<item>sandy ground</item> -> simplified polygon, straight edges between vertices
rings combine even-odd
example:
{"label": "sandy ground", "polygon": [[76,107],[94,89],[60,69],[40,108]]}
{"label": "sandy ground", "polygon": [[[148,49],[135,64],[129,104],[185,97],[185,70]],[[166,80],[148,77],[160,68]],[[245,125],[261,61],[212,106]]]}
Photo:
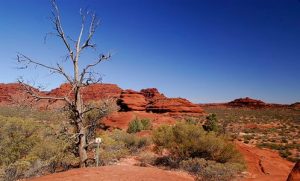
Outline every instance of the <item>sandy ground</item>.
{"label": "sandy ground", "polygon": [[187,174],[182,172],[167,171],[156,168],[142,167],[123,165],[117,165],[113,166],[106,166],[97,168],[93,168],[75,169],[68,171],[49,175],[38,178],[31,179],[28,181],[193,181],[193,178]]}
{"label": "sandy ground", "polygon": [[237,146],[240,151],[244,156],[245,159],[247,163],[248,171],[247,178],[242,180],[249,181],[281,181],[285,181],[287,178],[294,164],[280,157],[278,153],[274,151],[267,149],[261,149],[254,146],[248,145],[240,142],[236,142]]}

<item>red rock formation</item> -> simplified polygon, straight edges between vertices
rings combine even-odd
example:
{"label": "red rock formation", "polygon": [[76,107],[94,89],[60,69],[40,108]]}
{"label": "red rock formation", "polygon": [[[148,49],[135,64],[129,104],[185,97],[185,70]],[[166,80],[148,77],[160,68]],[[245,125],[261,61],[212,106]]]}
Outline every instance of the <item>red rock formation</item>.
{"label": "red rock formation", "polygon": [[162,99],[158,99],[156,100],[151,104],[147,106],[147,111],[157,113],[164,113],[168,112],[173,113],[196,113],[201,114],[203,113],[203,109],[199,106],[188,101],[188,100],[181,98],[166,98]]}
{"label": "red rock formation", "polygon": [[142,93],[131,90],[126,90],[122,92],[120,98],[117,102],[121,109],[121,111],[145,111],[146,106],[148,102],[146,100],[143,94]]}
{"label": "red rock formation", "polygon": [[[21,104],[22,103],[26,104],[26,101],[32,101],[32,98],[27,95],[24,89],[21,84],[17,83],[11,83],[7,84],[0,84],[0,105],[10,105]],[[34,91],[39,92],[37,89],[32,88]]]}
{"label": "red rock formation", "polygon": [[[188,101],[188,100],[180,98],[166,98],[163,94],[159,93],[157,89],[153,88],[149,89],[143,89],[139,92],[128,90],[122,92],[121,88],[114,84],[95,84],[87,87],[82,88],[82,95],[84,101],[96,101],[105,98],[109,97],[120,98],[118,101],[122,111],[144,111],[158,113],[171,113],[175,115],[178,114],[202,114],[203,112],[201,107]],[[64,106],[64,101],[53,101],[41,100],[37,103],[32,103],[32,97],[26,94],[23,88],[20,84],[0,84],[0,104],[4,105],[8,105],[13,104],[13,99],[19,100],[15,104],[22,102],[26,105],[30,102],[35,107],[42,109],[51,109],[60,108]],[[67,96],[70,92],[71,88],[71,84],[62,84],[61,86],[48,92],[42,92],[36,89],[34,90],[40,95],[44,95],[56,97]],[[68,96],[72,99],[72,94]]]}
{"label": "red rock formation", "polygon": [[296,102],[296,103],[290,105],[289,107],[294,108],[292,109],[300,110],[300,102]]}
{"label": "red rock formation", "polygon": [[227,104],[228,106],[235,107],[244,107],[255,108],[259,108],[267,106],[267,104],[260,100],[250,99],[252,98],[247,97],[245,98],[235,99],[235,100],[228,103]]}
{"label": "red rock formation", "polygon": [[300,161],[298,161],[293,168],[291,172],[288,177],[287,181],[300,181]]}
{"label": "red rock formation", "polygon": [[[110,97],[117,98],[120,96],[122,89],[117,86],[118,85],[112,84],[94,84],[86,87],[83,87],[82,90],[83,100],[88,101],[95,100],[99,100],[101,99]],[[67,96],[71,89],[71,85],[69,84],[63,84],[58,88],[54,89],[49,92],[48,95],[55,96]]]}
{"label": "red rock formation", "polygon": [[121,110],[124,111],[129,111],[133,110],[138,111],[144,111],[156,113],[169,113],[174,115],[185,114],[191,114],[195,115],[196,114],[198,115],[203,114],[203,109],[199,106],[188,101],[188,100],[181,98],[168,98],[163,95],[164,94],[159,93],[157,89],[155,88],[151,88],[147,89],[143,89],[139,92],[128,90],[123,92],[119,101],[119,105],[121,106]]}
{"label": "red rock formation", "polygon": [[138,111],[132,111],[128,112],[117,112],[110,115],[104,118],[101,122],[104,126],[107,129],[111,130],[116,128],[119,129],[125,129],[125,131],[128,127],[128,125],[133,119],[137,118],[142,119],[147,119],[151,120],[153,127],[155,128],[162,124],[175,124],[176,122],[177,121],[173,118],[167,115],[157,114],[144,112]]}
{"label": "red rock formation", "polygon": [[160,99],[164,99],[166,98],[163,94],[159,93],[159,91],[155,88],[149,88],[147,89],[143,89],[140,91],[145,97],[147,101],[151,103],[155,101],[156,100]]}

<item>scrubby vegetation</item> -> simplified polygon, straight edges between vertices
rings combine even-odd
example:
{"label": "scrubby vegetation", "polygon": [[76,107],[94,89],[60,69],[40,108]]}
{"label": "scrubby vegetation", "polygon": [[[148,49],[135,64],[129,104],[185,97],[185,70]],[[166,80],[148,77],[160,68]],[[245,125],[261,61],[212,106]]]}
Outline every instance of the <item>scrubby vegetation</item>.
{"label": "scrubby vegetation", "polygon": [[150,130],[152,127],[151,121],[148,119],[142,119],[136,118],[130,122],[128,126],[127,132],[130,133],[135,133],[139,132],[143,130]]}
{"label": "scrubby vegetation", "polygon": [[[76,166],[77,160],[71,150],[72,146],[66,134],[62,134],[57,128],[34,119],[24,118],[22,113],[17,115],[21,117],[13,117],[9,116],[9,112],[14,112],[16,108],[11,109],[6,108],[6,110],[1,109],[0,124],[0,164],[1,178],[5,180],[15,180],[19,178],[24,178],[54,172],[58,170],[65,170],[71,167]],[[44,119],[47,123],[48,118],[45,113]],[[27,112],[32,114],[32,112]]]}
{"label": "scrubby vegetation", "polygon": [[[241,156],[233,144],[229,141],[225,135],[217,135],[217,133],[213,131],[206,132],[200,125],[183,122],[179,122],[173,126],[164,125],[154,130],[152,138],[158,152],[167,151],[170,155],[158,159],[156,163],[175,168],[182,168],[196,175],[199,179],[212,180],[227,180],[238,173],[240,171],[244,169],[244,163]],[[221,173],[228,174],[223,176]]]}
{"label": "scrubby vegetation", "polygon": [[206,120],[204,124],[203,125],[204,130],[209,132],[211,131],[218,132],[220,129],[218,124],[217,123],[217,119],[216,114],[210,114],[210,115],[206,117]]}
{"label": "scrubby vegetation", "polygon": [[[32,109],[28,107],[0,107],[0,180],[14,180],[52,173],[59,171],[63,171],[71,168],[80,166],[77,153],[76,137],[73,133],[73,128],[67,123],[72,115],[67,113],[69,112],[54,110],[50,111],[44,111]],[[117,110],[117,107],[109,100],[103,100],[103,101],[91,103],[99,108],[89,112],[86,117],[85,121],[91,125],[89,128],[93,134],[86,135],[91,139],[95,136],[96,127],[99,127],[98,120],[112,112]],[[94,165],[93,161],[88,163],[90,165]],[[89,151],[93,150],[92,146]],[[139,146],[143,144],[139,142]]]}
{"label": "scrubby vegetation", "polygon": [[300,111],[292,109],[286,108],[264,108],[258,109],[236,108],[206,108],[205,111],[212,114],[216,114],[218,118],[219,124],[224,126],[224,130],[234,138],[238,140],[242,141],[247,144],[251,144],[275,150],[278,150],[281,156],[291,161],[296,161],[300,159]]}
{"label": "scrubby vegetation", "polygon": [[100,160],[102,165],[108,165],[113,163],[117,161],[121,158],[122,158],[131,154],[135,154],[137,153],[150,144],[150,140],[148,138],[144,137],[137,137],[136,135],[127,133],[125,131],[119,130],[115,130],[111,132],[106,132],[100,136],[103,138],[103,144],[101,145],[100,154]]}

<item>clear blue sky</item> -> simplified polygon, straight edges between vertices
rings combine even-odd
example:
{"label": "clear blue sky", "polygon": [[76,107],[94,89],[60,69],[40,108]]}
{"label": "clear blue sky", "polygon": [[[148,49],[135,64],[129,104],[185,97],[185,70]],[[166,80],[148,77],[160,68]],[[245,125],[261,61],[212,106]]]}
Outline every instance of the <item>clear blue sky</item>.
{"label": "clear blue sky", "polygon": [[[103,52],[110,51],[114,53],[112,60],[101,64],[96,70],[103,74],[103,83],[115,83],[124,89],[130,88],[136,90],[149,87],[155,87],[168,96],[173,97],[184,97],[194,102],[224,102],[237,98],[247,96],[263,100],[267,102],[288,103],[300,101],[300,0],[105,0],[57,0],[61,10],[63,24],[65,28],[65,32],[73,36],[77,36],[80,26],[79,7],[87,8],[96,11],[102,22],[96,34],[94,42],[98,44],[98,51]],[[15,63],[16,52],[21,52],[40,61],[52,64],[61,60],[64,54],[62,43],[56,38],[51,36],[44,45],[44,35],[53,30],[49,20],[50,14],[50,3],[46,0],[0,0],[0,62],[0,82],[14,82],[20,75],[31,81],[42,83],[49,89],[58,86],[63,80],[44,71],[36,71],[32,68],[28,71],[22,71],[15,69]],[[82,62],[88,62],[96,55],[94,51],[82,57]]]}

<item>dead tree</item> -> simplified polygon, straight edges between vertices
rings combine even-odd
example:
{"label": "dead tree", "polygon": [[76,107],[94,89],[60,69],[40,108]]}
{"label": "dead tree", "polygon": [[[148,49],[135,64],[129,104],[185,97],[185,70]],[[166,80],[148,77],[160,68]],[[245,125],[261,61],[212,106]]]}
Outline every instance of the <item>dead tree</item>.
{"label": "dead tree", "polygon": [[[80,160],[80,167],[86,167],[87,155],[87,149],[89,145],[88,138],[87,139],[89,128],[93,125],[87,125],[84,120],[86,114],[95,109],[100,109],[96,107],[86,106],[83,102],[81,92],[82,88],[99,82],[101,77],[98,76],[91,70],[103,61],[110,59],[111,55],[100,54],[98,58],[90,63],[87,64],[83,67],[79,67],[80,56],[82,52],[90,48],[95,48],[96,44],[92,42],[93,37],[99,24],[99,21],[94,13],[80,11],[81,19],[81,28],[77,40],[73,40],[64,32],[59,9],[55,0],[51,0],[52,10],[52,16],[51,21],[54,26],[54,34],[61,40],[65,47],[68,55],[68,62],[70,59],[73,70],[72,73],[67,73],[62,65],[58,63],[54,66],[49,65],[33,59],[19,52],[17,56],[17,61],[21,64],[22,68],[26,68],[32,65],[50,70],[52,73],[61,75],[72,87],[69,93],[62,97],[43,96],[22,81],[19,81],[24,87],[27,93],[37,100],[53,100],[64,101],[72,114],[72,119],[70,119],[70,124],[74,126],[75,130],[75,135],[77,139],[77,150]],[[90,17],[89,21],[86,20]],[[88,29],[86,30],[86,25]]]}

